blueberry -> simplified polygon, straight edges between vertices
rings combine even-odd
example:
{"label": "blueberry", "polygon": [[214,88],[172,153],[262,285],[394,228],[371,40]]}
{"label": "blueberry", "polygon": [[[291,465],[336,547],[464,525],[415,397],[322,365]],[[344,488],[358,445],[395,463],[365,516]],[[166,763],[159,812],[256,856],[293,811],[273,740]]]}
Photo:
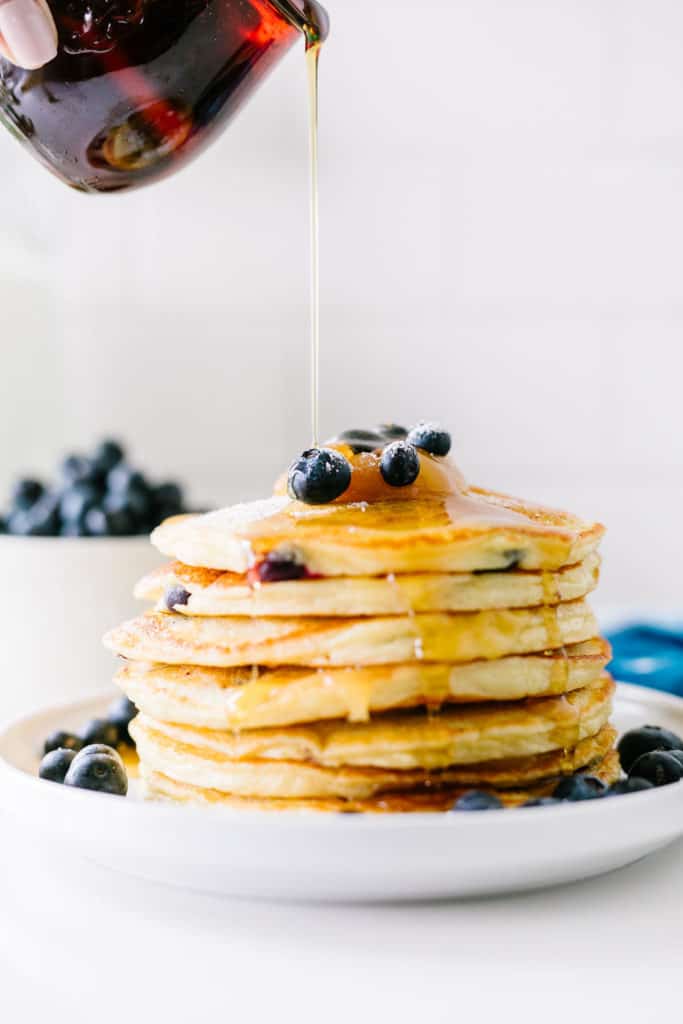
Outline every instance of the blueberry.
{"label": "blueberry", "polygon": [[153,495],[143,475],[122,463],[111,471],[108,477],[108,494],[105,500],[105,509],[110,510],[116,507],[123,508],[134,518],[136,526],[136,533],[147,533],[157,524],[154,503]]}
{"label": "blueberry", "polygon": [[629,774],[635,762],[643,755],[650,752],[660,750],[666,751],[683,749],[683,739],[671,732],[658,726],[646,725],[640,728],[629,731],[622,736],[617,747],[622,767]]}
{"label": "blueberry", "polygon": [[635,792],[647,790],[654,788],[651,782],[643,778],[635,777],[631,777],[624,780],[621,780],[611,785],[605,795],[608,797],[623,795]]}
{"label": "blueberry", "polygon": [[546,796],[544,797],[534,798],[521,805],[522,807],[526,808],[558,805],[563,801],[551,796]]}
{"label": "blueberry", "polygon": [[125,796],[128,788],[128,782],[126,772],[119,758],[103,752],[83,752],[74,759],[65,777],[65,785],[117,795]]}
{"label": "blueberry", "polygon": [[13,534],[25,536],[56,536],[60,530],[60,520],[58,504],[58,498],[46,492],[30,509],[23,511],[16,511],[10,517],[8,524],[8,531]]}
{"label": "blueberry", "polygon": [[255,574],[260,583],[269,583],[300,579],[304,577],[307,571],[305,565],[290,557],[271,552],[255,567]]}
{"label": "blueberry", "polygon": [[139,528],[139,520],[135,503],[131,503],[126,495],[120,494],[109,494],[104,498],[103,508],[109,519],[109,523],[114,536],[130,536],[136,534]]}
{"label": "blueberry", "polygon": [[106,719],[93,719],[81,730],[80,735],[83,745],[85,746],[97,743],[104,744],[110,746],[115,746],[118,739],[118,735],[116,727]]}
{"label": "blueberry", "polygon": [[127,696],[123,696],[115,701],[110,707],[107,714],[108,721],[117,728],[119,741],[130,745],[134,744],[129,733],[128,726],[137,713],[137,709],[134,703]]}
{"label": "blueberry", "polygon": [[668,752],[673,757],[683,766],[683,750],[673,750]]}
{"label": "blueberry", "polygon": [[0,535],[5,534],[8,532],[7,526],[7,522],[4,517],[0,517]]}
{"label": "blueberry", "polygon": [[108,515],[100,506],[94,506],[85,513],[84,522],[85,533],[89,536],[109,536],[110,533],[108,519]]}
{"label": "blueberry", "polygon": [[123,460],[124,456],[124,449],[116,440],[106,439],[99,444],[94,453],[93,460],[93,464],[96,471],[101,477],[105,477],[109,472]]}
{"label": "blueberry", "polygon": [[64,537],[84,537],[89,535],[85,525],[84,521],[78,521],[76,522],[67,522],[62,524],[60,531],[60,535]]}
{"label": "blueberry", "polygon": [[60,503],[60,511],[62,519],[65,523],[84,523],[86,515],[90,509],[98,505],[101,499],[100,489],[91,482],[79,482],[63,491]]}
{"label": "blueberry", "polygon": [[186,606],[192,594],[183,587],[178,585],[168,588],[165,594],[164,603],[169,611],[174,611],[177,606]]}
{"label": "blueberry", "polygon": [[408,434],[407,428],[401,426],[393,423],[389,423],[385,424],[381,424],[376,428],[384,440],[398,440],[405,439]]}
{"label": "blueberry", "polygon": [[38,774],[40,778],[46,780],[58,783],[63,783],[66,775],[71,764],[76,755],[76,750],[65,748],[58,748],[44,755],[41,761]]}
{"label": "blueberry", "polygon": [[503,803],[494,795],[483,791],[471,790],[462,795],[456,802],[453,807],[453,811],[484,811],[503,808]]}
{"label": "blueberry", "polygon": [[680,781],[683,777],[683,764],[668,751],[657,750],[641,755],[633,765],[629,774],[630,778],[634,777],[644,779],[659,787]]}
{"label": "blueberry", "polygon": [[385,482],[391,486],[398,487],[408,486],[416,480],[420,471],[420,464],[416,449],[405,441],[395,441],[386,446],[382,454],[380,465],[380,471]]}
{"label": "blueberry", "polygon": [[343,431],[336,440],[351,447],[355,454],[362,452],[371,452],[381,447],[385,439],[380,433],[359,428]]}
{"label": "blueberry", "polygon": [[552,796],[561,801],[577,802],[594,799],[604,796],[607,790],[607,785],[595,776],[578,774],[573,776],[569,776],[561,780],[554,790]]}
{"label": "blueberry", "polygon": [[92,460],[82,455],[73,454],[66,457],[61,464],[60,471],[61,478],[68,487],[81,483],[88,483],[97,484],[99,479],[97,470]]}
{"label": "blueberry", "polygon": [[335,450],[314,448],[304,452],[300,458],[291,465],[288,476],[288,492],[290,496],[308,504],[317,505],[333,501],[347,490],[351,481],[351,466],[344,456]]}
{"label": "blueberry", "polygon": [[89,756],[96,754],[104,754],[118,760],[123,767],[123,761],[116,748],[108,744],[98,743],[94,743],[86,746],[76,753],[76,757]]}
{"label": "blueberry", "polygon": [[430,454],[438,456],[444,456],[448,454],[451,448],[451,435],[437,424],[422,422],[411,430],[408,436],[408,442]]}
{"label": "blueberry", "polygon": [[128,494],[135,491],[142,493],[149,494],[149,486],[144,476],[126,463],[121,462],[111,470],[107,477],[107,487],[109,492],[117,494]]}
{"label": "blueberry", "polygon": [[135,533],[134,524],[135,520],[122,509],[109,511],[99,506],[95,506],[86,513],[84,522],[86,534],[90,536],[107,536],[111,537],[122,536],[128,536]]}
{"label": "blueberry", "polygon": [[73,733],[61,730],[58,730],[51,733],[44,742],[43,749],[43,753],[46,754],[57,749],[70,749],[76,751],[80,750],[84,744],[81,738]]}
{"label": "blueberry", "polygon": [[165,482],[153,488],[153,498],[155,503],[158,507],[169,508],[176,508],[178,513],[183,509],[183,495],[180,486],[174,482]]}
{"label": "blueberry", "polygon": [[17,481],[12,490],[10,499],[10,503],[13,510],[21,510],[25,511],[31,508],[42,496],[44,492],[44,487],[42,483],[35,479],[25,478]]}

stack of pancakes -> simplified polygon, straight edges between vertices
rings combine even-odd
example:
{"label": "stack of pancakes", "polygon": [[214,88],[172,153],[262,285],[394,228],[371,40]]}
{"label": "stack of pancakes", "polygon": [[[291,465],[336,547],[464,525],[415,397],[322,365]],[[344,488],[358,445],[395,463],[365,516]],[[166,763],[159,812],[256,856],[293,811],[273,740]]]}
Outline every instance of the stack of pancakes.
{"label": "stack of pancakes", "polygon": [[[602,527],[553,511],[464,485],[459,481],[447,490],[413,485],[398,496],[379,486],[369,500],[341,500],[314,507],[281,496],[207,514],[167,520],[152,537],[161,552],[175,559],[138,583],[137,596],[153,603],[153,610],[112,631],[104,642],[126,660],[116,679],[141,712],[131,726],[148,795],[160,799],[264,808],[363,811],[445,810],[472,787],[494,793],[508,806],[551,793],[561,776],[588,771],[610,783],[619,773],[610,718],[614,684],[604,670],[611,653],[584,598],[597,585]],[[443,461],[420,453],[426,482],[430,463]]]}

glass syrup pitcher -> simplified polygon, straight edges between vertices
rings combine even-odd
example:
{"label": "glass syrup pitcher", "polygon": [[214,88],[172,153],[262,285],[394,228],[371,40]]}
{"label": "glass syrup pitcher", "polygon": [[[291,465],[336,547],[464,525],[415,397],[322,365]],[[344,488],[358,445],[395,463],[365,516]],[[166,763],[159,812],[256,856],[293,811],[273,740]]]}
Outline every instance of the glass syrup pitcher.
{"label": "glass syrup pitcher", "polygon": [[329,31],[327,14],[314,0],[48,0],[60,35],[57,57],[36,72],[19,69],[0,57],[0,119],[46,166],[71,187],[84,191],[115,191],[153,182],[181,167],[217,136],[270,70],[304,33],[307,49],[321,43]]}

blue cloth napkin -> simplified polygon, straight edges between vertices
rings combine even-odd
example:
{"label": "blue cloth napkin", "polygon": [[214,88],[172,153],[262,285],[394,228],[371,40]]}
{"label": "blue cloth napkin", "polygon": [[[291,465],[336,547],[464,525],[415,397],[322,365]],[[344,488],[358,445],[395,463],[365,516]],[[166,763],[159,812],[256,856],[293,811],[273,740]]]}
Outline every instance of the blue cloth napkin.
{"label": "blue cloth napkin", "polygon": [[613,646],[613,660],[609,669],[617,680],[639,684],[683,696],[683,626],[676,628],[650,623],[635,623],[607,633],[607,638]]}

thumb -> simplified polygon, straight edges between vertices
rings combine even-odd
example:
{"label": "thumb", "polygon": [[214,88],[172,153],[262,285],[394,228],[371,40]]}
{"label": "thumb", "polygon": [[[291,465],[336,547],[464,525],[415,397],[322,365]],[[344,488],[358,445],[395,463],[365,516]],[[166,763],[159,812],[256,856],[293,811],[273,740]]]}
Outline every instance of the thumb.
{"label": "thumb", "polygon": [[7,59],[22,68],[31,70],[39,68],[53,59],[57,52],[57,32],[51,12],[45,0],[0,0],[0,50]]}

